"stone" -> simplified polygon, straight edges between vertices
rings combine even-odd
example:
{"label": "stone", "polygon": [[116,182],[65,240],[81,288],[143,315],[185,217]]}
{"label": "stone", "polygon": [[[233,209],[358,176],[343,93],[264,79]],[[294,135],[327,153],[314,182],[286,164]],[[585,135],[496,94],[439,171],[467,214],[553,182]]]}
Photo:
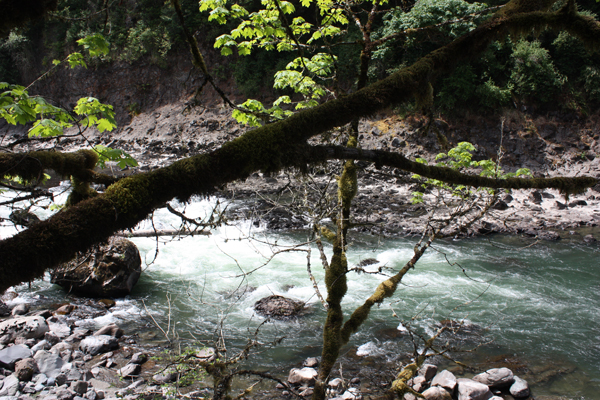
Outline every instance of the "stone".
{"label": "stone", "polygon": [[118,348],[118,343],[117,339],[112,336],[106,335],[100,335],[98,336],[90,336],[86,338],[81,341],[79,347],[81,351],[92,356],[110,351]]}
{"label": "stone", "polygon": [[512,396],[516,398],[524,398],[530,396],[530,391],[528,383],[524,380],[518,377],[519,376],[514,376],[514,383],[510,386],[509,391]]}
{"label": "stone", "polygon": [[204,361],[211,362],[215,360],[215,349],[211,347],[206,347],[196,352],[195,356],[202,361]]}
{"label": "stone", "polygon": [[15,363],[15,374],[20,381],[30,381],[34,374],[37,370],[37,364],[33,358],[27,358],[20,360]]}
{"label": "stone", "polygon": [[289,320],[297,317],[304,308],[305,304],[304,302],[294,300],[278,295],[272,295],[259,300],[255,303],[254,308],[257,313],[262,316],[279,320]]}
{"label": "stone", "polygon": [[115,306],[116,304],[116,302],[114,300],[110,299],[102,299],[98,300],[98,302],[108,309],[109,309]]}
{"label": "stone", "polygon": [[452,400],[452,397],[448,391],[443,388],[439,386],[433,386],[423,391],[422,395],[424,396],[426,400]]}
{"label": "stone", "polygon": [[415,391],[420,392],[426,388],[427,386],[426,380],[424,376],[417,376],[410,380],[409,379],[409,383]]}
{"label": "stone", "polygon": [[443,388],[449,392],[449,393],[453,393],[457,385],[457,380],[454,374],[447,370],[443,370],[436,375],[431,382],[431,386],[439,386]]}
{"label": "stone", "polygon": [[356,388],[349,388],[348,390],[344,392],[341,396],[342,399],[347,400],[358,400],[362,399],[362,397],[358,389]]}
{"label": "stone", "polygon": [[11,314],[11,308],[7,305],[1,300],[0,301],[0,317],[2,317],[7,316]]}
{"label": "stone", "polygon": [[137,247],[129,240],[118,237],[110,237],[108,242],[95,246],[87,252],[81,254],[73,260],[51,271],[51,282],[62,286],[65,290],[88,297],[120,297],[130,294],[141,274],[141,259]]}
{"label": "stone", "polygon": [[133,364],[129,363],[131,364],[126,364],[124,367],[119,370],[119,375],[124,378],[126,378],[134,376],[138,376],[141,370],[141,365],[137,364]]}
{"label": "stone", "polygon": [[24,315],[27,314],[29,311],[29,306],[26,304],[19,304],[12,308],[11,315],[14,316]]}
{"label": "stone", "polygon": [[314,385],[317,375],[317,371],[313,368],[305,367],[301,369],[294,368],[290,371],[288,378],[288,382],[293,385],[299,386],[304,385],[311,386],[309,385]]}
{"label": "stone", "polygon": [[423,376],[427,382],[428,381],[429,381],[437,374],[438,368],[436,365],[430,364],[423,364],[419,370],[418,373],[419,376]]}
{"label": "stone", "polygon": [[568,204],[569,207],[584,206],[586,206],[588,203],[584,200],[577,200]]}
{"label": "stone", "polygon": [[130,363],[134,364],[138,364],[140,365],[146,362],[148,358],[149,357],[145,354],[141,352],[138,352],[133,355],[130,361]]}
{"label": "stone", "polygon": [[584,242],[589,244],[594,243],[597,241],[595,237],[593,235],[589,234],[583,238],[583,240]]}
{"label": "stone", "polygon": [[488,386],[482,383],[474,381],[470,379],[457,379],[458,393],[458,400],[488,400],[493,396]]}
{"label": "stone", "polygon": [[13,396],[18,392],[19,386],[19,379],[13,374],[10,375],[6,377],[5,377],[3,382],[2,389],[0,389],[0,396]]}
{"label": "stone", "polygon": [[55,312],[55,314],[60,315],[67,315],[71,313],[76,307],[75,305],[69,304],[65,304],[57,309]]}
{"label": "stone", "polygon": [[54,333],[52,332],[48,332],[44,335],[44,338],[52,347],[60,342],[60,338]]}
{"label": "stone", "polygon": [[34,358],[37,364],[38,368],[41,373],[45,375],[49,378],[56,378],[61,372],[61,368],[65,363],[59,355],[55,354],[49,352],[44,350],[40,350],[35,354]]}
{"label": "stone", "polygon": [[531,203],[537,204],[541,204],[542,202],[542,195],[540,191],[538,190],[534,191],[529,195],[529,200],[533,202]]}
{"label": "stone", "polygon": [[101,328],[96,332],[93,334],[94,336],[107,335],[117,338],[120,338],[124,333],[124,331],[115,324],[111,322],[111,324],[105,326]]}
{"label": "stone", "polygon": [[60,339],[64,339],[68,337],[71,333],[71,328],[67,325],[61,322],[56,322],[51,320],[47,320],[47,322],[49,326],[50,331],[54,334]]}
{"label": "stone", "polygon": [[302,397],[309,397],[313,395],[314,391],[312,388],[307,388],[298,394]]}
{"label": "stone", "polygon": [[314,357],[308,357],[303,363],[303,367],[315,368],[318,367],[319,363],[319,362],[318,358]]}
{"label": "stone", "polygon": [[486,385],[491,388],[501,388],[509,386],[514,382],[514,377],[513,373],[510,369],[506,368],[493,368],[495,369],[490,369],[483,373],[477,375],[472,378],[472,380],[482,383]]}
{"label": "stone", "polygon": [[343,386],[343,382],[341,378],[335,378],[328,382],[328,386],[333,389],[336,390],[338,390],[342,388]]}
{"label": "stone", "polygon": [[74,393],[66,389],[58,389],[55,394],[58,400],[73,400],[74,396]]}
{"label": "stone", "polygon": [[16,337],[32,338],[37,339],[43,337],[45,333],[49,331],[48,325],[43,317],[37,316],[29,316],[27,317],[21,317],[8,320],[0,323],[0,336],[7,335],[12,343]]}
{"label": "stone", "polygon": [[40,221],[39,217],[35,214],[26,209],[17,209],[10,213],[9,218],[12,222],[16,224],[24,227],[28,227]]}
{"label": "stone", "polygon": [[368,258],[361,260],[357,265],[357,266],[361,267],[370,266],[368,265],[378,264],[379,262],[377,259],[373,258]]}
{"label": "stone", "polygon": [[76,393],[80,395],[84,395],[87,392],[88,388],[88,382],[87,382],[79,380],[71,383],[71,390]]}
{"label": "stone", "polygon": [[22,359],[31,358],[32,354],[31,350],[25,346],[21,345],[16,345],[0,350],[0,366],[12,370],[14,367],[16,362]]}
{"label": "stone", "polygon": [[504,201],[500,199],[498,199],[496,203],[495,202],[491,209],[499,210],[501,211],[506,210],[509,208],[508,204]]}
{"label": "stone", "polygon": [[157,383],[162,385],[163,384],[170,383],[176,381],[178,378],[178,374],[173,372],[167,372],[163,373],[157,374],[153,376],[153,380]]}

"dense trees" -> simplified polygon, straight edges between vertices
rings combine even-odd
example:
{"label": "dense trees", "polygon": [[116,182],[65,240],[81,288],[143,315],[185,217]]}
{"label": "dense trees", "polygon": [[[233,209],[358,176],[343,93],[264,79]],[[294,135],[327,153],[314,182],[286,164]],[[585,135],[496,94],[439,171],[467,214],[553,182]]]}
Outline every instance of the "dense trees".
{"label": "dense trees", "polygon": [[[66,209],[14,236],[0,241],[0,292],[12,285],[38,278],[45,272],[122,229],[132,228],[155,208],[175,197],[185,200],[195,194],[209,194],[217,187],[260,170],[270,172],[290,167],[306,171],[308,165],[334,159],[345,160],[338,182],[339,212],[334,232],[321,228],[322,234],[333,242],[334,253],[326,272],[328,314],[324,334],[323,366],[315,389],[315,398],[323,398],[326,379],[340,348],[368,315],[370,307],[392,294],[403,274],[414,265],[414,260],[378,288],[370,299],[345,321],[340,305],[346,290],[346,237],[350,224],[350,206],[357,189],[355,159],[394,167],[446,183],[489,188],[557,188],[567,195],[580,192],[597,183],[595,178],[506,178],[475,175],[440,166],[429,166],[410,160],[395,152],[359,149],[357,118],[370,115],[393,104],[406,104],[416,98],[419,106],[430,112],[434,98],[433,86],[442,81],[440,101],[448,106],[454,101],[465,101],[486,88],[489,108],[501,103],[507,89],[496,85],[500,79],[490,76],[472,89],[461,92],[465,83],[452,83],[455,70],[468,79],[473,61],[512,33],[516,46],[510,57],[521,60],[509,75],[515,92],[525,97],[541,91],[550,93],[564,84],[565,78],[554,70],[543,49],[535,42],[519,42],[518,38],[535,30],[551,28],[579,38],[587,47],[596,48],[600,45],[600,24],[594,18],[578,13],[574,1],[557,4],[552,0],[512,0],[503,7],[486,11],[489,15],[483,19],[483,8],[467,8],[466,14],[476,14],[462,29],[446,35],[441,43],[431,44],[427,50],[406,47],[401,51],[415,59],[380,71],[369,64],[377,49],[383,50],[379,56],[394,60],[401,57],[385,36],[401,36],[416,23],[400,12],[385,22],[379,38],[373,36],[373,19],[379,4],[349,4],[347,11],[327,1],[318,2],[319,14],[327,20],[286,19],[288,2],[266,2],[265,15],[253,14],[240,8],[226,8],[224,2],[211,2],[215,20],[230,15],[245,18],[237,28],[239,35],[228,33],[216,40],[224,48],[239,48],[243,54],[253,47],[277,47],[299,53],[279,77],[282,88],[298,89],[299,95],[287,95],[271,108],[249,102],[235,107],[238,117],[260,126],[212,152],[181,160],[166,167],[113,182],[91,170],[98,160],[98,152],[84,150],[71,154],[41,152],[24,154],[5,152],[0,155],[0,177],[18,177],[35,183],[47,168],[71,177],[79,194]],[[360,52],[357,85],[353,88],[335,84],[336,55],[325,36],[338,40],[338,34],[355,17]],[[1,102],[3,115],[8,121],[27,122],[41,118],[48,109],[23,108],[18,96],[4,95]],[[86,108],[77,113],[80,124],[105,128],[110,124],[110,109],[98,105],[92,110]],[[346,146],[309,144],[309,138],[349,123]],[[191,35],[186,35],[196,65],[206,74],[210,73]],[[399,396],[408,390],[405,384],[410,374],[400,376],[394,387]],[[109,186],[103,194],[89,191],[89,182],[103,182]],[[38,17],[47,6],[40,4],[19,21]],[[529,81],[523,71],[527,68],[542,68],[533,72],[538,82]],[[416,259],[428,247],[426,239],[415,250]],[[124,40],[133,50],[141,48],[130,39]],[[383,78],[369,85],[369,76]],[[295,113],[285,103],[292,103],[299,111]],[[6,22],[1,27],[6,31],[13,26]],[[541,62],[527,63],[532,56]],[[444,23],[437,19],[426,24]],[[266,20],[260,31],[255,27]],[[18,115],[30,115],[20,121]],[[462,17],[452,14],[446,18]]]}

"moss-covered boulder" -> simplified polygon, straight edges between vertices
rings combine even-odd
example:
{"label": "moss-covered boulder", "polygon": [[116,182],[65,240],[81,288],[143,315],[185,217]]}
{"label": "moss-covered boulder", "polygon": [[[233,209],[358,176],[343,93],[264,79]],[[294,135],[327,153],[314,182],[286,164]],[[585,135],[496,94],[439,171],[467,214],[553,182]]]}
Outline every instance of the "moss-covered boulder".
{"label": "moss-covered boulder", "polygon": [[62,265],[51,272],[51,282],[61,286],[68,291],[86,297],[121,297],[129,294],[140,277],[141,271],[141,259],[137,247],[129,240],[117,237],[111,237],[108,242],[95,246],[90,251],[78,254],[76,258]]}

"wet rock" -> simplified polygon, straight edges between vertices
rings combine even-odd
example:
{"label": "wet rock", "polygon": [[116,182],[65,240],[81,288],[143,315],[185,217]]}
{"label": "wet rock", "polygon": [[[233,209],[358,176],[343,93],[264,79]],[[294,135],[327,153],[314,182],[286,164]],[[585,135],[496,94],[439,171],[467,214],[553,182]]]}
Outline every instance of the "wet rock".
{"label": "wet rock", "polygon": [[48,352],[44,350],[40,350],[35,354],[34,358],[37,364],[38,368],[41,373],[45,375],[49,378],[55,378],[61,373],[61,369],[65,363],[59,355]]}
{"label": "wet rock", "polygon": [[37,339],[43,337],[45,333],[49,331],[49,327],[44,318],[37,316],[35,317],[21,317],[5,321],[0,324],[0,336],[7,335],[10,339],[8,340],[13,341],[17,337],[32,338]]}
{"label": "wet rock", "polygon": [[67,315],[71,313],[76,307],[76,306],[70,304],[66,304],[58,308],[55,312],[56,314],[61,315]]}
{"label": "wet rock", "polygon": [[305,303],[300,301],[293,300],[279,295],[272,295],[257,301],[254,306],[257,313],[263,316],[279,320],[288,320],[297,317],[304,308]]}
{"label": "wet rock", "polygon": [[430,364],[423,364],[419,370],[417,374],[424,377],[426,381],[430,380],[437,374],[438,368],[436,365]]}
{"label": "wet rock", "polygon": [[12,309],[11,314],[13,316],[18,316],[27,314],[29,311],[29,306],[26,304],[18,304]]}
{"label": "wet rock", "polygon": [[178,374],[173,372],[167,372],[163,373],[157,374],[153,376],[153,380],[157,383],[162,385],[163,384],[170,383],[176,381],[178,378]]}
{"label": "wet rock", "polygon": [[9,216],[9,218],[14,224],[19,225],[24,227],[28,227],[40,221],[39,217],[25,209],[19,209],[12,212]]}
{"label": "wet rock", "polygon": [[50,332],[54,334],[60,340],[68,337],[71,333],[71,328],[66,324],[53,317],[49,319],[48,318],[47,322],[49,326]]}
{"label": "wet rock", "polygon": [[595,243],[597,242],[596,238],[592,235],[591,234],[587,235],[583,238],[584,242],[591,244],[591,243]]}
{"label": "wet rock", "polygon": [[530,391],[528,383],[524,380],[518,377],[519,376],[514,376],[514,383],[510,387],[509,391],[512,396],[516,398],[524,398],[530,396]]}
{"label": "wet rock", "polygon": [[424,396],[426,400],[452,400],[452,397],[448,391],[443,388],[439,386],[433,386],[423,391],[422,395]]}
{"label": "wet rock", "polygon": [[37,370],[37,364],[33,358],[27,358],[20,360],[15,363],[15,374],[20,381],[30,381],[34,374]]}
{"label": "wet rock", "polygon": [[492,206],[492,209],[503,211],[509,208],[508,204],[504,201],[500,199]]}
{"label": "wet rock", "polygon": [[356,266],[363,267],[379,263],[379,262],[377,259],[373,258],[368,258],[360,261]]}
{"label": "wet rock", "polygon": [[301,369],[293,368],[290,372],[288,378],[288,382],[293,385],[298,386],[304,385],[309,386],[314,385],[317,374],[317,371],[313,368],[305,367]]}
{"label": "wet rock", "polygon": [[443,370],[436,375],[431,382],[431,386],[439,386],[451,393],[453,393],[455,389],[457,384],[457,380],[454,374],[447,370]]}
{"label": "wet rock", "polygon": [[570,208],[574,207],[581,206],[587,206],[588,203],[584,200],[576,200],[578,201],[574,201],[568,204]]}
{"label": "wet rock", "polygon": [[319,363],[319,362],[318,358],[314,357],[308,357],[303,363],[303,367],[315,368],[318,367]]}
{"label": "wet rock", "polygon": [[343,388],[343,383],[342,379],[338,378],[335,378],[328,382],[328,386],[332,389],[337,391]]}
{"label": "wet rock", "polygon": [[567,207],[567,205],[558,201],[556,201],[555,204],[555,208],[561,210],[566,209]]}
{"label": "wet rock", "polygon": [[420,392],[424,390],[427,386],[427,381],[424,376],[418,376],[408,381],[410,382],[409,383],[415,391]]}
{"label": "wet rock", "polygon": [[86,338],[81,341],[79,347],[81,351],[92,356],[102,353],[105,353],[111,350],[118,348],[118,344],[117,339],[112,336],[106,335],[100,335],[98,336],[91,336]]}
{"label": "wet rock", "polygon": [[149,357],[145,354],[141,352],[138,352],[133,355],[130,361],[130,363],[134,364],[138,364],[140,365],[146,362],[148,358]]}
{"label": "wet rock", "polygon": [[560,240],[560,236],[557,232],[553,231],[540,231],[537,236],[541,239],[551,241],[555,241]]}
{"label": "wet rock", "polygon": [[489,400],[493,395],[488,386],[482,383],[477,382],[470,379],[457,379],[458,391],[458,400]]}
{"label": "wet rock", "polygon": [[0,366],[12,370],[14,367],[16,362],[23,359],[30,358],[32,355],[31,350],[25,346],[21,345],[13,345],[15,346],[8,347],[0,351]]}
{"label": "wet rock", "polygon": [[98,302],[108,309],[109,309],[115,306],[116,304],[117,303],[113,300],[111,299],[102,299],[98,301]]}
{"label": "wet rock", "polygon": [[471,379],[475,381],[486,385],[491,388],[500,388],[510,386],[514,381],[514,377],[513,372],[509,369],[504,367],[502,368],[498,368],[490,369],[483,373],[476,375]]}
{"label": "wet rock", "polygon": [[119,338],[124,334],[123,330],[113,323],[110,324],[105,326],[101,328],[96,332],[93,334],[94,336],[107,335],[117,338]]}
{"label": "wet rock", "polygon": [[302,397],[309,397],[313,395],[314,391],[312,388],[307,388],[298,394]]}
{"label": "wet rock", "polygon": [[141,366],[142,365],[129,363],[119,370],[119,375],[124,378],[132,377],[134,376],[138,376],[141,370]]}
{"label": "wet rock", "polygon": [[128,295],[138,280],[141,273],[141,259],[136,246],[129,240],[117,237],[111,237],[108,242],[94,247],[90,251],[80,255],[68,263],[62,265],[51,272],[51,282],[62,286],[65,290],[90,297],[118,297]]}
{"label": "wet rock", "polygon": [[532,203],[537,204],[541,204],[542,202],[542,195],[540,191],[539,190],[535,190],[537,191],[533,191],[529,196],[529,199]]}
{"label": "wet rock", "polygon": [[196,352],[195,356],[202,361],[204,361],[211,362],[215,360],[215,349],[211,347],[207,347],[202,349],[197,352]]}

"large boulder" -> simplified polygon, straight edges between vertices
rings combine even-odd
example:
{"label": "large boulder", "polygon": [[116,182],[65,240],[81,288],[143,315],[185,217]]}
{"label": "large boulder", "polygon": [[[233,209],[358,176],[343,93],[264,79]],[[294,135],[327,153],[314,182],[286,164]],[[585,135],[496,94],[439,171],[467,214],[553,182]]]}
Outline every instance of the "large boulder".
{"label": "large boulder", "polygon": [[18,337],[22,337],[27,339],[31,338],[36,339],[43,337],[45,333],[49,331],[49,327],[44,318],[40,316],[33,316],[29,317],[21,317],[8,320],[0,323],[0,333],[1,341],[5,343],[9,343],[13,341]]}
{"label": "large boulder", "polygon": [[137,247],[129,240],[117,237],[111,237],[108,242],[94,247],[88,252],[80,254],[73,260],[60,266],[51,272],[51,282],[60,285],[68,291],[88,297],[121,297],[129,294],[141,275],[141,259]]}
{"label": "large boulder", "polygon": [[79,345],[80,350],[89,355],[94,356],[101,353],[105,353],[109,351],[117,349],[119,345],[117,339],[112,336],[106,335],[99,335],[97,336],[90,336],[82,340]]}
{"label": "large boulder", "polygon": [[529,396],[530,395],[530,391],[528,383],[524,380],[516,376],[514,376],[514,383],[511,385],[509,390],[511,395],[516,398],[524,398]]}
{"label": "large boulder", "polygon": [[496,368],[487,370],[487,371],[477,375],[472,378],[474,381],[482,383],[486,385],[491,388],[498,388],[507,387],[511,385],[514,381],[514,377],[513,372],[509,369],[504,367],[502,368]]}
{"label": "large boulder", "polygon": [[458,389],[458,400],[489,400],[493,395],[488,386],[484,384],[474,381],[470,379],[457,379]]}
{"label": "large boulder", "polygon": [[273,295],[264,298],[256,302],[254,307],[257,313],[263,316],[280,320],[286,320],[294,318],[298,316],[300,312],[304,309],[305,303],[300,301],[293,300],[279,295]]}
{"label": "large boulder", "polygon": [[431,382],[431,386],[439,386],[451,393],[453,393],[457,385],[457,379],[454,374],[447,370],[443,370],[436,375]]}
{"label": "large boulder", "polygon": [[316,378],[318,374],[314,368],[305,367],[301,369],[295,368],[291,369],[288,378],[288,382],[293,385],[298,386],[303,385],[307,386],[314,385]]}

